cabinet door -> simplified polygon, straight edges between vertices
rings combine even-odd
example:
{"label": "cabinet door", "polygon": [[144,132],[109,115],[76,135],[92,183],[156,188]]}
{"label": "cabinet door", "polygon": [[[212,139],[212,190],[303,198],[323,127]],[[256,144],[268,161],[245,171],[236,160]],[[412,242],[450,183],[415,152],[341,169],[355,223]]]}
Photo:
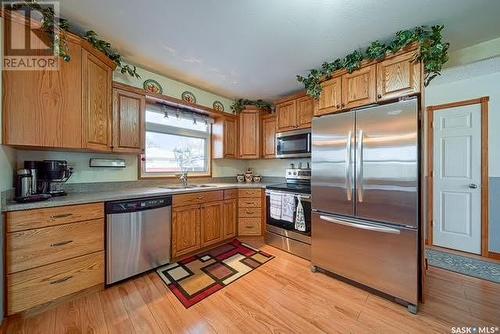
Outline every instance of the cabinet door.
{"label": "cabinet door", "polygon": [[82,54],[83,90],[83,147],[89,149],[99,151],[110,151],[112,143],[111,132],[111,123],[112,117],[111,113],[112,81],[112,71],[109,67],[96,57],[84,50],[83,49]]}
{"label": "cabinet door", "polygon": [[234,118],[228,118],[224,120],[224,131],[223,136],[224,158],[237,158],[237,149],[238,145],[237,134],[237,120]]}
{"label": "cabinet door", "polygon": [[263,158],[276,158],[276,120],[275,116],[265,116],[262,121],[262,139],[263,143],[262,147],[262,151]]}
{"label": "cabinet door", "polygon": [[343,108],[352,108],[373,103],[376,102],[376,65],[372,65],[360,69],[352,73],[342,75],[342,94]]}
{"label": "cabinet door", "polygon": [[240,143],[240,158],[245,159],[256,159],[260,158],[260,119],[258,110],[248,110],[240,113],[239,117],[240,129],[240,135],[239,139]]}
{"label": "cabinet door", "polygon": [[193,206],[187,206],[174,208],[172,214],[172,256],[175,258],[181,255],[193,252],[200,248],[200,205],[195,205]]}
{"label": "cabinet door", "polygon": [[128,153],[142,153],[144,150],[144,123],[145,101],[145,96],[138,94],[115,88],[113,91],[113,151]]}
{"label": "cabinet door", "polygon": [[[81,56],[82,50],[80,44],[68,35],[67,43],[72,59],[68,62],[59,59],[59,70],[38,70],[34,71],[22,70],[3,71],[3,116],[4,144],[11,145],[76,149],[81,148],[82,137],[81,130],[81,103],[82,99],[81,84],[82,79],[81,64]],[[11,38],[17,38],[18,34],[24,34],[24,25],[16,21],[12,21],[11,24],[5,24],[5,45],[11,44]],[[40,39],[31,40],[32,48],[44,48]],[[18,40],[24,40],[24,36],[20,36]]]}
{"label": "cabinet door", "polygon": [[408,52],[383,61],[377,64],[377,99],[382,100],[395,98],[419,92],[420,90],[420,83],[421,63],[413,61],[415,57],[415,52]]}
{"label": "cabinet door", "polygon": [[322,91],[320,95],[319,101],[317,103],[317,107],[313,114],[316,116],[332,113],[338,111],[342,109],[342,77],[336,77],[322,83]]}
{"label": "cabinet door", "polygon": [[310,96],[305,96],[296,100],[296,108],[297,128],[310,128],[311,126],[314,109],[314,101]]}
{"label": "cabinet door", "polygon": [[277,132],[281,132],[295,129],[297,128],[296,109],[296,100],[285,102],[277,105],[276,110],[276,114]]}
{"label": "cabinet door", "polygon": [[209,245],[217,243],[223,240],[223,209],[224,203],[223,201],[219,201],[201,205],[201,247],[209,246]]}
{"label": "cabinet door", "polygon": [[224,200],[223,215],[223,239],[231,238],[236,236],[237,220],[237,209],[238,211],[237,203],[237,199]]}

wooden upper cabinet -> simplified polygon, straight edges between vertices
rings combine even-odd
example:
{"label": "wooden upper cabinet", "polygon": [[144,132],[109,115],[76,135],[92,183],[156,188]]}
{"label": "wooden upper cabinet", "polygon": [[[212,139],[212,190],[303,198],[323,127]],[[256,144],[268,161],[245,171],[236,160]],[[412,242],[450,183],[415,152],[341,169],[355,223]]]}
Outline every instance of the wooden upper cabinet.
{"label": "wooden upper cabinet", "polygon": [[296,100],[296,124],[297,128],[307,128],[311,127],[312,119],[314,111],[314,101],[310,96],[305,96]]}
{"label": "wooden upper cabinet", "polygon": [[224,201],[223,208],[223,239],[231,238],[236,236],[237,225],[238,203],[237,199],[229,199]]}
{"label": "wooden upper cabinet", "polygon": [[256,109],[246,109],[239,114],[240,146],[239,155],[241,159],[259,159],[261,150],[260,149],[260,111]]}
{"label": "wooden upper cabinet", "polygon": [[317,106],[314,112],[314,116],[318,116],[331,113],[338,111],[342,109],[342,80],[341,76],[338,76],[322,83],[322,91],[319,98],[317,102]]}
{"label": "wooden upper cabinet", "polygon": [[201,221],[200,226],[201,234],[201,246],[202,248],[219,242],[223,240],[224,227],[223,214],[224,203],[221,201],[201,205]]}
{"label": "wooden upper cabinet", "polygon": [[174,208],[172,214],[172,256],[175,257],[195,251],[200,248],[200,205],[193,205],[191,206],[186,206]]}
{"label": "wooden upper cabinet", "polygon": [[352,108],[373,103],[376,102],[376,64],[364,67],[356,71],[342,75],[342,108]]}
{"label": "wooden upper cabinet", "polygon": [[[11,145],[50,148],[80,148],[82,139],[81,128],[82,93],[81,88],[82,75],[81,66],[81,57],[82,49],[78,39],[68,35],[67,44],[72,58],[68,63],[59,59],[59,70],[45,70],[27,71],[21,70],[3,71],[3,128],[4,144]],[[24,26],[13,20],[10,24],[5,24],[4,43],[5,47],[11,43],[11,37],[16,38],[16,31],[24,34]],[[31,43],[41,43],[38,39]],[[32,44],[32,49],[37,47]],[[21,41],[23,37],[18,37]]]}
{"label": "wooden upper cabinet", "polygon": [[421,63],[414,61],[416,52],[414,51],[395,56],[385,60],[377,64],[377,99],[380,100],[390,99],[408,95],[420,92],[421,78]]}
{"label": "wooden upper cabinet", "polygon": [[113,151],[127,153],[142,153],[144,150],[144,137],[145,129],[144,125],[145,109],[145,96],[117,88],[113,88]]}
{"label": "wooden upper cabinet", "polygon": [[111,85],[112,81],[112,69],[97,57],[83,49],[82,60],[82,66],[84,75],[83,80],[83,147],[89,149],[99,151],[111,151],[112,141],[111,135],[112,131],[112,122],[111,103],[112,89]]}
{"label": "wooden upper cabinet", "polygon": [[238,157],[238,127],[237,118],[233,116],[227,116],[221,117],[216,120],[212,127],[212,157],[215,159],[231,158],[233,159]]}
{"label": "wooden upper cabinet", "polygon": [[262,158],[276,158],[276,117],[273,115],[269,115],[262,118]]}
{"label": "wooden upper cabinet", "polygon": [[281,103],[276,106],[276,126],[277,132],[281,132],[286,131],[293,130],[297,128],[297,121],[296,104],[295,100],[285,102]]}

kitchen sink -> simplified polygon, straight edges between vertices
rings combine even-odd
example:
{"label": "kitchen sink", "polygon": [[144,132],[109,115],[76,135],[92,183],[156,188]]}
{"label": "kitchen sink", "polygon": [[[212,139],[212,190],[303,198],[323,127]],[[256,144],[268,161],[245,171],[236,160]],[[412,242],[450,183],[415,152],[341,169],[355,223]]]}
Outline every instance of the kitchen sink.
{"label": "kitchen sink", "polygon": [[206,188],[215,187],[214,185],[200,184],[192,184],[190,185],[185,186],[183,185],[176,185],[160,186],[160,188],[167,189],[173,189],[171,190],[178,189],[191,189]]}

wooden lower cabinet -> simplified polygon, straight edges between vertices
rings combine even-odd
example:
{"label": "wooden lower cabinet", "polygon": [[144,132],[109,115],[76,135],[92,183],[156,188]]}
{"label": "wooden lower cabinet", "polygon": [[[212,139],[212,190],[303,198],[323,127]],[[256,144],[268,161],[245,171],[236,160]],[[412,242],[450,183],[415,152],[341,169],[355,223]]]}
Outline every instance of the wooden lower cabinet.
{"label": "wooden lower cabinet", "polygon": [[[223,191],[217,191],[193,193],[180,195],[175,195],[173,199],[172,230],[172,255],[175,260],[181,256],[193,253],[200,249],[214,245],[232,237],[236,236],[237,212],[237,192],[234,190],[227,190]],[[182,203],[191,203],[194,201],[203,201],[198,204],[181,206]]]}
{"label": "wooden lower cabinet", "polygon": [[265,207],[264,202],[263,191],[260,189],[239,189],[238,212],[238,235],[243,236],[258,236],[262,234],[262,227],[264,223],[265,216],[263,211]]}
{"label": "wooden lower cabinet", "polygon": [[202,248],[219,242],[223,240],[223,208],[224,202],[212,202],[214,203],[203,204],[201,207],[201,219],[200,224],[201,246]]}
{"label": "wooden lower cabinet", "polygon": [[200,205],[193,205],[191,206],[187,206],[174,208],[172,216],[172,256],[175,258],[179,256],[193,252],[200,248]]}
{"label": "wooden lower cabinet", "polygon": [[8,212],[6,216],[5,257],[6,261],[7,315],[11,315],[53,301],[57,299],[95,286],[104,284],[104,208],[103,203],[30,210],[15,212]]}
{"label": "wooden lower cabinet", "polygon": [[104,283],[104,251],[99,252],[87,255],[16,273],[7,275],[7,314],[10,315],[38,306],[56,299]]}
{"label": "wooden lower cabinet", "polygon": [[224,201],[223,212],[223,238],[226,239],[230,238],[235,237],[237,233],[236,228],[237,228],[238,212],[238,199],[230,199]]}

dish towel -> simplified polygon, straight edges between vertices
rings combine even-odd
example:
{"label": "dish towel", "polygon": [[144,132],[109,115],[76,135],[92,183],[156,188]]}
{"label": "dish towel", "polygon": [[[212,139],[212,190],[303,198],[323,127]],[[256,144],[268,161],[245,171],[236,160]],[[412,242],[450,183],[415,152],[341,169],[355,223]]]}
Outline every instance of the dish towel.
{"label": "dish towel", "polygon": [[285,221],[287,221],[291,223],[294,223],[295,203],[295,195],[283,194],[282,197],[282,208],[281,219]]}
{"label": "dish towel", "polygon": [[281,220],[282,210],[282,195],[280,194],[276,194],[272,193],[271,195],[270,193],[270,215],[272,219]]}
{"label": "dish towel", "polygon": [[306,230],[305,219],[304,214],[304,210],[301,202],[300,197],[297,197],[298,201],[296,213],[295,224],[295,229],[299,231],[305,232]]}

